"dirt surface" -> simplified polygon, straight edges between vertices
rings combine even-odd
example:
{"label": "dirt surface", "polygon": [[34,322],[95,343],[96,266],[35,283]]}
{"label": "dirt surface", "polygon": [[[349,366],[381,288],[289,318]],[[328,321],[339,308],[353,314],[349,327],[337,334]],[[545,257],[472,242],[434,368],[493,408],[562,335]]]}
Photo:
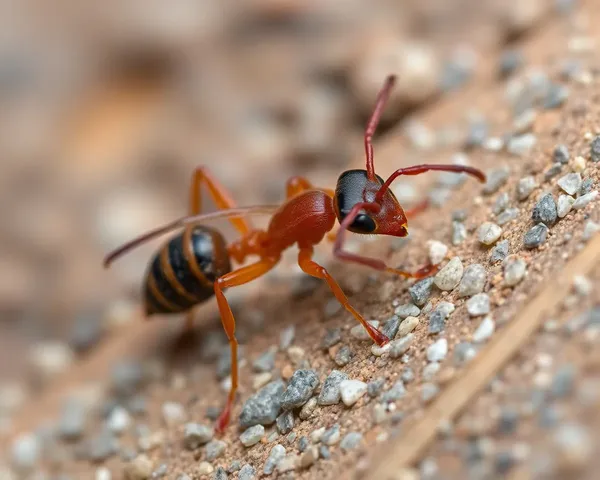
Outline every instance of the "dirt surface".
{"label": "dirt surface", "polygon": [[[428,262],[432,240],[444,244],[442,267],[457,256],[465,269],[477,264],[486,279],[462,297],[457,281],[467,282],[469,269],[458,275],[446,291],[434,286],[420,306],[405,353],[391,355],[407,338],[398,333],[391,349],[381,351],[349,331],[357,324],[336,304],[326,286],[298,274],[293,251],[274,272],[250,287],[231,292],[243,354],[240,390],[230,429],[207,445],[186,447],[191,422],[210,427],[226,395],[228,350],[213,303],[200,307],[194,332],[185,332],[181,320],[143,322],[134,300],[110,300],[102,321],[111,326],[103,339],[61,372],[25,395],[7,418],[3,446],[6,478],[220,478],[369,478],[406,439],[403,434],[424,417],[470,362],[490,361],[485,346],[533,302],[546,284],[563,283],[559,308],[546,311],[543,329],[530,337],[526,347],[491,379],[485,392],[474,391],[463,414],[436,427],[440,434],[421,457],[408,466],[390,463],[389,478],[503,478],[510,474],[536,478],[593,478],[599,443],[600,364],[596,349],[600,336],[597,307],[600,295],[597,273],[565,282],[561,274],[576,254],[596,248],[591,239],[600,222],[595,193],[599,177],[591,146],[598,133],[600,91],[596,54],[600,39],[593,27],[600,19],[600,8],[591,2],[580,2],[570,11],[540,16],[539,25],[509,44],[524,57],[523,64],[507,79],[497,78],[500,59],[507,51],[500,41],[481,42],[479,59],[469,81],[458,90],[436,95],[417,105],[401,125],[393,126],[375,144],[376,171],[384,177],[396,168],[419,163],[448,163],[461,151],[472,165],[486,171],[491,180],[485,187],[470,178],[459,184],[433,174],[397,182],[396,193],[409,204],[428,194],[434,205],[410,223],[410,236],[405,240],[353,237],[356,247],[393,265],[414,270]],[[295,370],[314,370],[320,383],[308,397],[317,398],[333,368],[371,386],[353,405],[318,405],[311,413],[294,408],[292,431],[280,434],[276,425],[267,425],[255,446],[243,447],[236,421],[247,399],[267,383],[281,377],[288,386]],[[409,291],[414,282],[330,261],[327,244],[318,253],[350,297],[351,303],[367,318],[383,323],[403,320],[399,307],[416,301]],[[577,172],[588,186],[582,193],[577,179],[574,197],[590,196],[591,201],[557,219],[551,203],[559,201],[564,175]],[[331,166],[313,180],[326,186],[335,181],[335,170],[362,165],[359,127],[348,128],[348,144],[356,147],[351,166]],[[527,249],[524,239],[539,221],[532,221],[535,209],[550,225],[540,245]],[[486,246],[478,239],[485,222],[502,223],[500,235]],[[477,119],[485,121],[484,145],[464,145]],[[285,448],[285,457],[270,474],[263,471],[275,444]],[[84,411],[72,435],[65,434],[68,411]],[[274,363],[261,372],[252,363],[267,351],[274,352]],[[530,176],[533,185],[526,198],[518,199],[517,184]],[[555,167],[557,145],[566,146],[568,161]],[[507,259],[491,259],[503,241],[508,245]],[[129,285],[137,270],[131,270],[114,287]],[[339,329],[339,340],[323,347],[324,338]],[[478,24],[483,15],[464,18],[464,26]],[[269,169],[264,164],[253,171],[256,181]],[[215,459],[208,456],[222,440],[224,449]],[[511,282],[519,267],[525,265],[524,277]],[[142,104],[162,105],[152,94]],[[436,309],[452,310],[444,320]],[[48,372],[48,361],[33,373]],[[484,322],[494,326],[486,332],[478,327]],[[316,434],[338,426],[339,433]],[[537,206],[548,192],[553,200]],[[12,396],[4,390],[2,398],[7,404]],[[464,229],[465,237],[458,242],[456,234]]]}

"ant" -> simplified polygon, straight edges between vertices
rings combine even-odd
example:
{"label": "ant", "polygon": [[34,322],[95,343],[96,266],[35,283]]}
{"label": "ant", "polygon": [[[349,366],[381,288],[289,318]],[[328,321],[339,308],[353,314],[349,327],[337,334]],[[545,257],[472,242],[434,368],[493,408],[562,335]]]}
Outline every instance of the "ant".
{"label": "ant", "polygon": [[[224,293],[225,289],[245,284],[264,275],[278,264],[283,251],[296,244],[299,248],[298,265],[308,275],[325,280],[338,301],[361,323],[375,343],[381,346],[390,341],[385,335],[364,320],[362,315],[352,307],[340,286],[327,270],[312,259],[314,247],[326,237],[334,242],[333,253],[338,258],[409,278],[420,279],[436,273],[439,266],[429,264],[413,273],[389,267],[383,261],[348,252],[343,249],[346,229],[356,233],[404,237],[408,235],[408,218],[421,211],[428,205],[424,202],[405,212],[390,189],[392,182],[401,175],[416,175],[434,170],[469,174],[484,182],[486,177],[481,171],[468,166],[427,164],[398,169],[384,180],[374,172],[372,139],[395,80],[395,76],[388,76],[380,92],[365,131],[366,170],[356,169],[343,172],[338,179],[335,190],[315,187],[304,177],[294,176],[286,183],[286,201],[279,206],[238,207],[226,189],[203,167],[197,168],[193,174],[190,193],[190,214],[130,241],[107,256],[104,263],[106,268],[118,257],[144,242],[179,228],[184,230],[163,245],[149,264],[144,283],[145,314],[188,312],[188,325],[191,320],[191,309],[215,295],[223,326],[229,341],[231,354],[231,386],[226,405],[216,422],[217,431],[222,432],[228,424],[238,384],[237,343],[235,335],[235,319]],[[228,245],[220,232],[199,222],[226,217],[242,236]],[[220,210],[202,215],[201,188],[204,185]],[[266,230],[252,228],[246,216],[271,214],[270,222]],[[258,262],[232,270],[231,260],[241,264],[249,256],[258,256]],[[336,233],[332,232],[337,220],[341,224]]]}

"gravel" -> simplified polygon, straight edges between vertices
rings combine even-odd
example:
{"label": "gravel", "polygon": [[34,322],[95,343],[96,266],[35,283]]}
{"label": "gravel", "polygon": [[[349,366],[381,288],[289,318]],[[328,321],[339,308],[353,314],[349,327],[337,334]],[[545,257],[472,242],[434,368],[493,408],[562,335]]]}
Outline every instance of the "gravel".
{"label": "gravel", "polygon": [[503,240],[499,242],[492,248],[490,256],[490,262],[494,263],[499,261],[503,261],[508,256],[509,250],[509,244],[508,240]]}
{"label": "gravel", "polygon": [[542,223],[548,226],[552,226],[556,222],[557,218],[557,209],[555,201],[552,194],[547,194],[542,196],[535,206],[532,213],[532,220],[537,224]]}
{"label": "gravel", "polygon": [[399,330],[400,322],[400,317],[393,315],[380,329],[381,333],[383,333],[387,338],[391,339],[395,338]]}
{"label": "gravel", "polygon": [[340,431],[340,424],[335,424],[330,428],[325,431],[321,436],[320,441],[325,445],[331,446],[337,444],[339,441],[341,436]]}
{"label": "gravel", "polygon": [[344,345],[337,351],[335,355],[334,360],[337,366],[342,367],[348,364],[351,360],[353,356],[353,352],[348,346]]}
{"label": "gravel", "polygon": [[304,404],[299,413],[299,415],[300,419],[305,420],[311,417],[314,412],[315,412],[317,405],[317,399],[318,398],[314,397]]}
{"label": "gravel", "polygon": [[590,159],[594,162],[596,163],[600,161],[600,135],[594,138],[590,144]]}
{"label": "gravel", "polygon": [[431,294],[434,281],[433,277],[429,277],[419,281],[409,288],[409,293],[413,301],[416,306],[421,307],[427,302]]}
{"label": "gravel", "polygon": [[546,109],[552,109],[560,107],[568,98],[570,94],[570,90],[566,86],[557,84],[551,84],[543,103],[543,107]]}
{"label": "gravel", "polygon": [[405,336],[399,339],[390,342],[390,348],[389,353],[390,357],[395,359],[401,357],[410,347],[414,339],[414,334],[410,333]]}
{"label": "gravel", "polygon": [[514,220],[518,217],[519,213],[519,209],[517,208],[508,208],[502,212],[496,219],[497,224],[501,226],[502,226]]}
{"label": "gravel", "polygon": [[575,367],[571,363],[560,367],[553,377],[550,389],[550,393],[556,398],[563,398],[571,394],[574,388],[575,378],[577,373]]}
{"label": "gravel", "polygon": [[289,410],[303,406],[312,396],[319,383],[319,379],[317,373],[313,370],[301,370],[303,369],[295,371],[288,383],[287,389],[285,390],[281,399],[281,407],[285,410]]}
{"label": "gravel", "polygon": [[363,437],[361,433],[357,432],[350,432],[344,436],[340,443],[340,448],[346,452],[357,448],[361,444]]}
{"label": "gravel", "polygon": [[281,350],[287,350],[291,345],[295,337],[296,330],[294,325],[285,328],[280,334],[280,342],[279,342]]}
{"label": "gravel", "polygon": [[117,407],[113,408],[107,420],[107,427],[110,431],[116,435],[121,435],[131,426],[132,420],[130,415],[126,409],[120,406],[115,406]]}
{"label": "gravel", "polygon": [[244,464],[239,471],[238,476],[238,480],[254,480],[256,477],[256,471],[255,469],[252,465],[248,464]]}
{"label": "gravel", "polygon": [[174,426],[180,424],[184,422],[187,416],[184,407],[180,403],[174,402],[166,402],[162,405],[161,410],[164,422],[168,426]]}
{"label": "gravel", "polygon": [[537,182],[533,176],[525,176],[518,181],[516,189],[516,193],[518,201],[525,201],[537,186]]}
{"label": "gravel", "polygon": [[339,384],[340,393],[342,401],[345,405],[349,407],[355,404],[367,391],[367,383],[357,380],[344,380]]}
{"label": "gravel", "polygon": [[548,227],[542,223],[538,223],[527,232],[524,237],[524,246],[529,249],[537,248],[538,247],[545,242],[548,232]]}
{"label": "gravel", "polygon": [[428,330],[430,334],[434,334],[439,333],[444,330],[445,326],[445,321],[449,315],[453,312],[455,308],[453,304],[448,302],[440,302],[436,307],[431,313],[429,317],[429,325]]}
{"label": "gravel", "polygon": [[286,451],[284,447],[279,444],[275,444],[272,448],[267,458],[262,472],[266,475],[271,475],[275,470],[278,464],[286,455]]}
{"label": "gravel", "polygon": [[489,296],[485,293],[480,293],[475,295],[466,302],[467,311],[471,317],[481,316],[487,314],[490,310],[490,301]]}
{"label": "gravel", "polygon": [[218,467],[215,471],[213,475],[212,480],[226,480],[228,479],[228,475],[226,471],[223,467]]}
{"label": "gravel", "polygon": [[491,245],[495,243],[499,239],[502,234],[502,228],[498,225],[492,222],[485,222],[481,224],[478,230],[478,238],[479,242],[485,245]]}
{"label": "gravel", "polygon": [[63,440],[70,441],[77,440],[83,435],[86,421],[86,408],[83,402],[75,398],[71,398],[66,401],[62,408],[62,412],[58,424],[58,434]]}
{"label": "gravel", "polygon": [[319,395],[318,400],[318,405],[334,405],[339,403],[341,399],[340,385],[344,380],[348,380],[348,375],[337,370],[333,370],[328,376],[324,382]]}
{"label": "gravel", "polygon": [[264,387],[246,401],[239,416],[239,423],[242,428],[247,428],[258,424],[265,425],[270,425],[275,421],[280,412],[285,385],[280,379],[270,383]]}
{"label": "gravel", "polygon": [[410,316],[403,320],[400,325],[397,334],[398,337],[403,337],[407,335],[413,331],[419,323],[419,318],[412,316]]}
{"label": "gravel", "polygon": [[471,296],[483,291],[487,278],[487,274],[484,266],[480,264],[473,264],[466,267],[459,285],[458,292],[459,297]]}
{"label": "gravel", "polygon": [[328,329],[321,342],[321,348],[326,350],[333,346],[337,344],[341,341],[342,337],[340,328],[333,329]]}
{"label": "gravel", "polygon": [[482,343],[488,340],[493,334],[495,330],[495,322],[490,316],[486,316],[481,322],[473,334],[472,338],[473,342],[478,343]]}
{"label": "gravel", "polygon": [[125,466],[124,471],[124,475],[125,479],[132,480],[144,480],[149,478],[152,473],[154,466],[152,461],[149,457],[144,454],[140,454],[133,459],[130,463]]}
{"label": "gravel", "polygon": [[518,69],[522,66],[524,62],[524,58],[522,52],[518,50],[509,49],[501,52],[499,62],[498,73],[501,78],[506,78],[512,75]]}
{"label": "gravel", "polygon": [[587,178],[582,181],[582,182],[580,187],[578,191],[578,196],[582,196],[591,192],[594,184],[593,180],[591,178]]}
{"label": "gravel", "polygon": [[194,450],[207,443],[212,440],[214,432],[212,427],[196,423],[187,423],[184,427],[184,446],[190,450]]}
{"label": "gravel", "polygon": [[567,194],[572,196],[576,194],[579,190],[582,182],[582,178],[580,173],[576,172],[577,173],[569,173],[560,178],[557,182],[557,185]]}
{"label": "gravel", "polygon": [[508,152],[516,156],[526,156],[537,143],[537,138],[534,134],[530,133],[524,133],[526,134],[518,135],[514,136],[509,139],[507,147]]}
{"label": "gravel", "polygon": [[278,432],[282,435],[289,433],[293,429],[294,425],[294,416],[292,411],[287,411],[282,413],[278,416],[276,420],[276,424]]}
{"label": "gravel", "polygon": [[560,194],[558,198],[557,205],[557,214],[559,218],[564,218],[571,210],[575,201],[575,200],[572,196]]}
{"label": "gravel", "polygon": [[207,444],[206,445],[205,450],[206,456],[206,460],[209,461],[215,460],[223,455],[226,449],[227,445],[224,441],[214,439]]}
{"label": "gravel", "polygon": [[563,144],[558,144],[555,148],[553,152],[553,162],[561,164],[567,164],[569,160],[570,156],[567,146]]}
{"label": "gravel", "polygon": [[[371,338],[364,327],[360,323],[351,328],[350,333],[352,337],[363,341],[367,341],[371,340]],[[367,322],[375,328],[379,328],[380,322],[377,320],[372,320]]]}
{"label": "gravel", "polygon": [[526,262],[522,259],[518,257],[508,257],[504,263],[504,281],[505,285],[510,286],[516,286],[524,277],[526,273],[527,267]]}
{"label": "gravel", "polygon": [[428,241],[429,253],[429,257],[431,264],[436,265],[442,262],[446,256],[448,251],[448,247],[443,243],[435,240]]}
{"label": "gravel", "polygon": [[17,471],[28,472],[35,468],[39,460],[41,452],[41,446],[38,437],[34,434],[30,433],[26,433],[18,436],[13,442],[11,448],[11,462],[13,466]]}
{"label": "gravel", "polygon": [[275,367],[275,350],[270,350],[263,353],[253,362],[252,366],[255,371],[259,373],[267,372],[271,372]]}
{"label": "gravel", "polygon": [[496,193],[507,181],[510,173],[509,169],[506,167],[501,167],[488,172],[487,173],[487,179],[485,184],[483,188],[483,194],[490,195]]}
{"label": "gravel", "polygon": [[265,431],[264,426],[260,425],[256,425],[249,428],[242,433],[239,438],[241,442],[245,447],[249,447],[254,445],[260,441],[264,435]]}
{"label": "gravel", "polygon": [[465,226],[462,222],[456,221],[452,221],[452,245],[456,246],[460,245],[467,237],[467,230]]}
{"label": "gravel", "polygon": [[[441,290],[449,291],[455,288],[459,283],[463,274],[463,266],[460,258],[456,256],[451,259],[436,275],[434,278],[435,285]],[[420,303],[413,298],[418,306]]]}
{"label": "gravel", "polygon": [[428,347],[427,348],[427,358],[429,362],[439,362],[443,360],[446,356],[448,352],[448,341],[444,338],[440,338],[435,342]]}
{"label": "gravel", "polygon": [[383,394],[381,400],[385,403],[389,403],[394,402],[402,398],[406,394],[406,390],[403,381],[399,380],[400,381],[395,382],[393,386]]}
{"label": "gravel", "polygon": [[572,208],[576,210],[579,209],[583,208],[598,197],[598,191],[594,190],[587,193],[577,198],[573,204]]}
{"label": "gravel", "polygon": [[439,388],[436,384],[432,383],[424,383],[421,387],[421,397],[424,403],[428,403],[432,401],[436,397],[439,392]]}
{"label": "gravel", "polygon": [[410,302],[409,304],[404,304],[399,306],[395,308],[394,313],[396,315],[401,319],[405,319],[408,317],[417,317],[420,313],[420,308]]}

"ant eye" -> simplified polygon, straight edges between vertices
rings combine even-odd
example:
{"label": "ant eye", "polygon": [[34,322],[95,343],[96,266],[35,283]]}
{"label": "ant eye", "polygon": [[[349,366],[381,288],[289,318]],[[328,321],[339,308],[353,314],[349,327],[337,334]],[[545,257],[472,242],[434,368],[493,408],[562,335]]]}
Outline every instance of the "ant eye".
{"label": "ant eye", "polygon": [[373,233],[377,227],[375,221],[369,216],[365,214],[359,214],[352,223],[349,228],[352,231],[356,233]]}

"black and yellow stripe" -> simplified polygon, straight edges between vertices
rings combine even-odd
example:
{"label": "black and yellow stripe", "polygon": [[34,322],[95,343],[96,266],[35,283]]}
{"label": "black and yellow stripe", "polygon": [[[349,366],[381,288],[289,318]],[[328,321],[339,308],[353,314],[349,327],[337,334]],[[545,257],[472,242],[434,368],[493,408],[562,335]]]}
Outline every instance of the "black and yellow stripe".
{"label": "black and yellow stripe", "polygon": [[163,245],[152,260],[147,271],[144,292],[147,316],[157,313],[177,313],[184,312],[208,299],[214,295],[213,285],[217,278],[231,271],[231,265],[224,238],[217,230],[203,226],[194,226],[186,229]]}

